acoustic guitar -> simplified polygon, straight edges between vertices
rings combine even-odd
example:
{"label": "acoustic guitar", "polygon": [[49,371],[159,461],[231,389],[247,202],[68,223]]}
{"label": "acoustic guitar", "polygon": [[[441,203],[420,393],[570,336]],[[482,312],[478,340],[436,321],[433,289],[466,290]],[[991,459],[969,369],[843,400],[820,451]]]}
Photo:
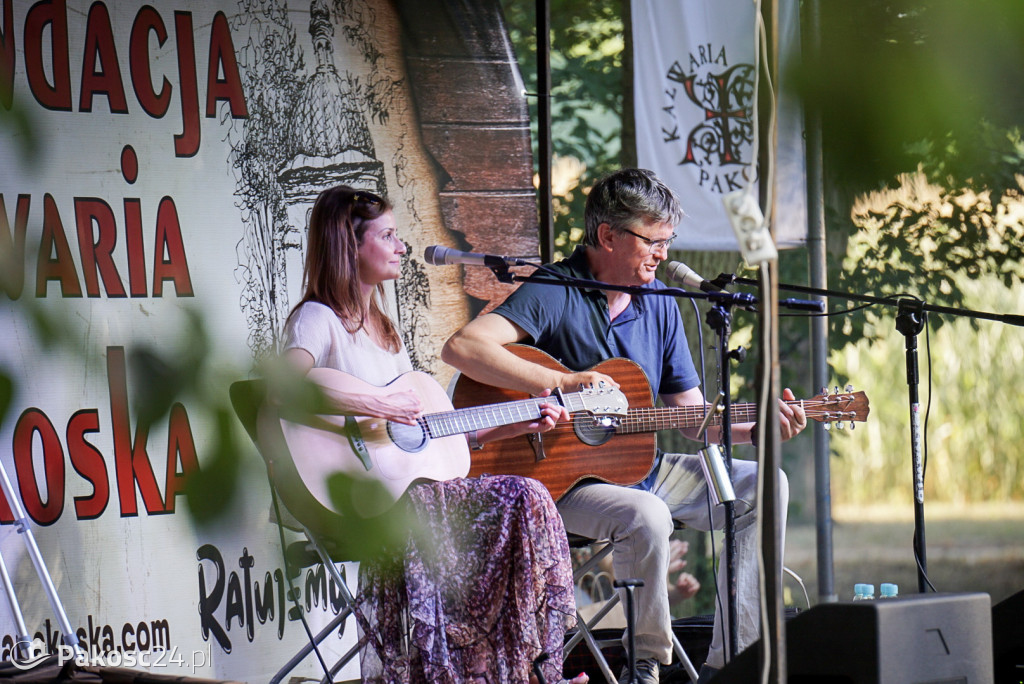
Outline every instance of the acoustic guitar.
{"label": "acoustic guitar", "polygon": [[329,477],[337,473],[378,482],[391,497],[381,497],[369,487],[353,486],[351,504],[356,515],[371,517],[383,514],[417,479],[442,480],[466,476],[470,470],[470,451],[463,433],[541,418],[541,404],[561,404],[573,415],[590,415],[601,419],[625,416],[628,404],[622,391],[609,387],[584,389],[574,393],[557,392],[545,398],[529,397],[455,410],[444,389],[428,374],[416,371],[405,373],[381,388],[335,369],[314,367],[306,377],[324,388],[380,396],[412,390],[428,410],[413,426],[374,417],[334,415],[289,415],[280,408],[263,404],[258,427],[261,442],[279,450],[286,449],[302,487],[324,508],[342,515],[332,501],[328,486]]}
{"label": "acoustic guitar", "polygon": [[[473,454],[470,476],[488,473],[515,474],[534,478],[542,482],[556,500],[581,480],[592,479],[623,485],[631,485],[642,481],[653,467],[656,455],[656,430],[699,427],[704,420],[705,408],[700,405],[677,407],[655,407],[650,385],[644,372],[636,363],[624,358],[611,358],[589,368],[614,378],[627,398],[629,409],[624,417],[596,417],[573,414],[571,426],[560,424],[549,432],[493,442]],[[870,409],[864,391],[817,395],[810,399],[786,402],[803,407],[808,418],[825,423],[864,422]],[[486,385],[460,374],[453,392],[453,406],[460,407],[498,400],[510,401],[527,394]],[[525,345],[509,345],[508,349],[521,358],[560,372],[571,371],[545,352]],[[733,403],[731,407],[731,420],[735,424],[757,420],[757,405],[752,403]],[[711,425],[721,424],[721,414],[712,416]]]}

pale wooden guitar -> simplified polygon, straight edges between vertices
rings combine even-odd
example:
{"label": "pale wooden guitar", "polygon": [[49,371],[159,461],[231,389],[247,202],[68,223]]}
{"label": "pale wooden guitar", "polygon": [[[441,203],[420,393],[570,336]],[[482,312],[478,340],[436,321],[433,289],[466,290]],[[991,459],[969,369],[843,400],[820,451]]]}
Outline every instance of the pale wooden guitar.
{"label": "pale wooden guitar", "polygon": [[628,406],[625,394],[614,388],[592,388],[573,393],[556,393],[544,398],[532,397],[456,410],[442,387],[429,375],[416,371],[403,374],[384,387],[375,386],[343,372],[327,368],[314,368],[307,377],[322,387],[378,396],[412,390],[428,410],[413,426],[373,417],[332,415],[282,415],[282,410],[263,404],[259,424],[260,442],[281,453],[289,453],[299,482],[290,485],[299,485],[322,506],[337,514],[343,513],[333,504],[327,481],[335,474],[341,473],[352,478],[376,480],[391,497],[372,496],[370,487],[352,486],[350,503],[356,515],[370,517],[382,514],[417,480],[442,480],[466,476],[470,471],[470,451],[463,433],[541,418],[541,403],[561,404],[572,414],[590,415],[600,419],[625,416]]}

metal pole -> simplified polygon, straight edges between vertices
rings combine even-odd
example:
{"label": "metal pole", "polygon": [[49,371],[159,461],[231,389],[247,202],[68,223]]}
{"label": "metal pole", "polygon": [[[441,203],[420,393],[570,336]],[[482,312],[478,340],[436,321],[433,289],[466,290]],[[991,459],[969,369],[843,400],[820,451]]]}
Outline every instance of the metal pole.
{"label": "metal pole", "polygon": [[546,263],[552,261],[554,252],[554,244],[552,174],[552,137],[550,52],[550,0],[536,0],[538,104],[538,168],[539,184],[538,191],[539,213],[540,253],[542,261]]}
{"label": "metal pole", "polygon": [[[805,111],[808,230],[807,248],[811,286],[820,289],[827,288],[821,117],[817,107],[808,104]],[[830,467],[830,435],[822,423],[816,422],[813,428],[814,454],[818,595],[820,602],[834,602],[838,600],[834,584]],[[812,386],[817,389],[827,387],[829,380],[828,355],[828,318],[817,316],[811,318]],[[803,5],[805,12],[803,24],[803,54],[806,63],[814,63],[820,51],[820,0],[811,0]],[[827,297],[814,296],[819,300],[827,303]]]}
{"label": "metal pole", "polygon": [[[62,640],[78,652],[80,651],[80,642],[70,623],[37,544],[21,501],[9,478],[5,466],[0,461],[0,486],[9,503],[14,522],[14,528],[22,537],[41,584],[50,604],[62,633]],[[24,628],[24,621],[16,616],[19,611],[8,576],[4,581],[4,589],[9,592],[8,597],[15,612],[19,630]]]}
{"label": "metal pole", "polygon": [[923,302],[919,300],[900,299],[896,323],[897,330],[905,336],[906,360],[906,373],[909,397],[915,520],[913,547],[917,568],[919,593],[925,593],[928,587],[925,530],[924,503],[924,471],[922,445],[922,434],[920,424],[919,373],[917,347],[917,336],[924,328],[926,321]]}

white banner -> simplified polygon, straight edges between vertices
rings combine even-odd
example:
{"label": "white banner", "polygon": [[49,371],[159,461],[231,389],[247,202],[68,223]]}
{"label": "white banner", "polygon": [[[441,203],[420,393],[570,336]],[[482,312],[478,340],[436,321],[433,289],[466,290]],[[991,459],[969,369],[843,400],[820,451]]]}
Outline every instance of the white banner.
{"label": "white banner", "polygon": [[[759,182],[756,172],[754,79],[755,75],[755,3],[751,0],[635,0],[632,5],[636,139],[639,166],[653,170],[680,195],[687,217],[680,226],[676,249],[703,250],[737,250],[737,243],[722,203],[722,196],[745,187]],[[796,247],[806,240],[806,207],[803,126],[800,104],[784,87],[777,110],[778,140],[775,172],[775,227],[778,247]],[[799,54],[797,1],[780,2],[783,74],[789,59]]]}

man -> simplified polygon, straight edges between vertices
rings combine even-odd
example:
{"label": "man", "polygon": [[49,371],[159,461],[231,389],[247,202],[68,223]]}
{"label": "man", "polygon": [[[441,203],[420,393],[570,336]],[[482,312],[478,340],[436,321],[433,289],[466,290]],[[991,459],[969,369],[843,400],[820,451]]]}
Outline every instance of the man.
{"label": "man", "polygon": [[[626,357],[641,365],[653,388],[667,406],[702,405],[705,401],[686,341],[676,300],[663,296],[636,297],[620,292],[564,288],[526,283],[495,310],[470,322],[446,343],[441,358],[470,377],[486,384],[537,394],[549,387],[575,392],[580,384],[604,382],[617,386],[614,378],[586,369],[609,357]],[[557,505],[569,533],[612,541],[615,576],[642,579],[645,585],[636,591],[636,654],[639,680],[644,684],[658,683],[659,664],[671,663],[672,650],[667,578],[673,518],[701,531],[724,526],[721,506],[709,516],[707,489],[697,455],[665,454],[656,469],[659,481],[670,469],[676,485],[664,498],[640,486],[630,488],[604,483],[584,483],[567,492]],[[604,177],[593,187],[586,202],[584,243],[567,259],[552,267],[573,276],[614,284],[665,288],[655,277],[656,268],[665,258],[683,214],[675,194],[648,170],[624,169]],[[756,530],[752,505],[756,496],[756,464],[738,459],[732,463],[736,493],[737,603],[738,644],[741,649],[758,639],[759,625]],[[503,346],[527,340],[575,372],[561,373],[518,358]],[[807,425],[803,410],[780,403],[781,438],[790,439]],[[701,678],[724,665],[722,611],[716,611],[714,640]],[[733,425],[733,443],[750,443],[753,423]],[[780,475],[780,507],[784,512],[788,498],[787,481]],[[718,574],[723,607],[725,585],[724,562]],[[783,398],[794,398],[787,389]]]}

